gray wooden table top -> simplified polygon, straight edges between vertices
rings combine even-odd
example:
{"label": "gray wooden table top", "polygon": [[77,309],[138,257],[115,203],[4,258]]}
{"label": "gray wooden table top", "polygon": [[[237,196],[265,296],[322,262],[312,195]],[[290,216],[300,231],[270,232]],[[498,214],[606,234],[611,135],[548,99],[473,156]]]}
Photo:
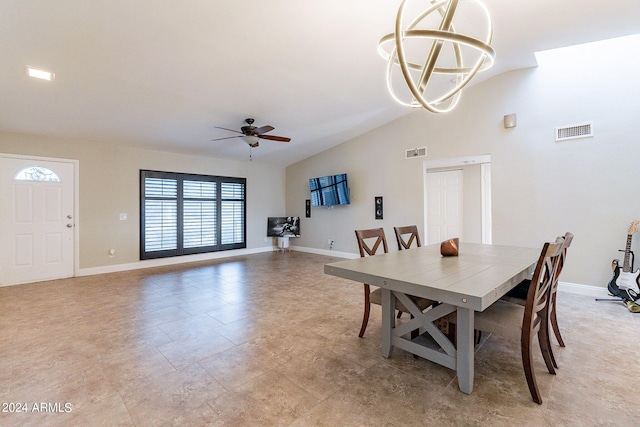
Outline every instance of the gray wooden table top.
{"label": "gray wooden table top", "polygon": [[325,265],[324,272],[331,275],[397,291],[479,311],[484,310],[530,274],[540,254],[540,249],[497,245],[472,244],[461,242],[458,257],[441,257],[439,244],[432,245],[368,257],[335,262]]}

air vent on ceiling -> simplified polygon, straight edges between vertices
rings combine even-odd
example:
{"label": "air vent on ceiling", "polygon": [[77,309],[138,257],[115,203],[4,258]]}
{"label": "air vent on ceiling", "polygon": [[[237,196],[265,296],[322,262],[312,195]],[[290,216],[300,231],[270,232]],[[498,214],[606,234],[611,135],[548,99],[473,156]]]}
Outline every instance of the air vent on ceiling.
{"label": "air vent on ceiling", "polygon": [[593,123],[585,123],[578,125],[563,127],[556,128],[556,141],[561,141],[580,138],[591,137],[593,136]]}
{"label": "air vent on ceiling", "polygon": [[422,147],[418,148],[410,149],[406,150],[406,159],[409,159],[419,157],[426,157],[427,153],[427,148],[425,147]]}

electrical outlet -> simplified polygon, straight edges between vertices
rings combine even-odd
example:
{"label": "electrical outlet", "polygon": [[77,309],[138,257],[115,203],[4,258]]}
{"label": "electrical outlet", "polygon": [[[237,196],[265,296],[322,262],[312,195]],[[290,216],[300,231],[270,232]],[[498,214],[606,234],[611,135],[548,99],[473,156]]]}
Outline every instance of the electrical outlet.
{"label": "electrical outlet", "polygon": [[332,248],[335,242],[334,243],[334,239],[328,239],[328,244],[330,247],[331,248]]}

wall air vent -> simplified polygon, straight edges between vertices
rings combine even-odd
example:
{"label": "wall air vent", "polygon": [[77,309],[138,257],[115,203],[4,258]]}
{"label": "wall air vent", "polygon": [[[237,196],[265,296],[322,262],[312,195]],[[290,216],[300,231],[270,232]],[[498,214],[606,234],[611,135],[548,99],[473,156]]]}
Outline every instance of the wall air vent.
{"label": "wall air vent", "polygon": [[561,141],[580,138],[593,137],[593,123],[585,123],[583,124],[556,128],[556,141]]}
{"label": "wall air vent", "polygon": [[415,148],[406,150],[406,159],[409,159],[419,157],[426,157],[427,155],[427,148],[425,147],[421,147],[419,148]]}

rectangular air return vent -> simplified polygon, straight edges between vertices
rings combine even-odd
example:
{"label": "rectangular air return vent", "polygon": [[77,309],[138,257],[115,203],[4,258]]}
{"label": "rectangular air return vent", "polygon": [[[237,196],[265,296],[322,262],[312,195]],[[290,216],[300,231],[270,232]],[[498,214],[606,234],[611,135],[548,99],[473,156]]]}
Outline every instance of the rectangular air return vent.
{"label": "rectangular air return vent", "polygon": [[593,123],[585,123],[578,125],[563,127],[556,128],[556,141],[561,141],[580,138],[593,137]]}
{"label": "rectangular air return vent", "polygon": [[427,153],[427,148],[425,147],[421,147],[419,148],[415,148],[406,150],[406,159],[416,158],[417,157],[426,157]]}

